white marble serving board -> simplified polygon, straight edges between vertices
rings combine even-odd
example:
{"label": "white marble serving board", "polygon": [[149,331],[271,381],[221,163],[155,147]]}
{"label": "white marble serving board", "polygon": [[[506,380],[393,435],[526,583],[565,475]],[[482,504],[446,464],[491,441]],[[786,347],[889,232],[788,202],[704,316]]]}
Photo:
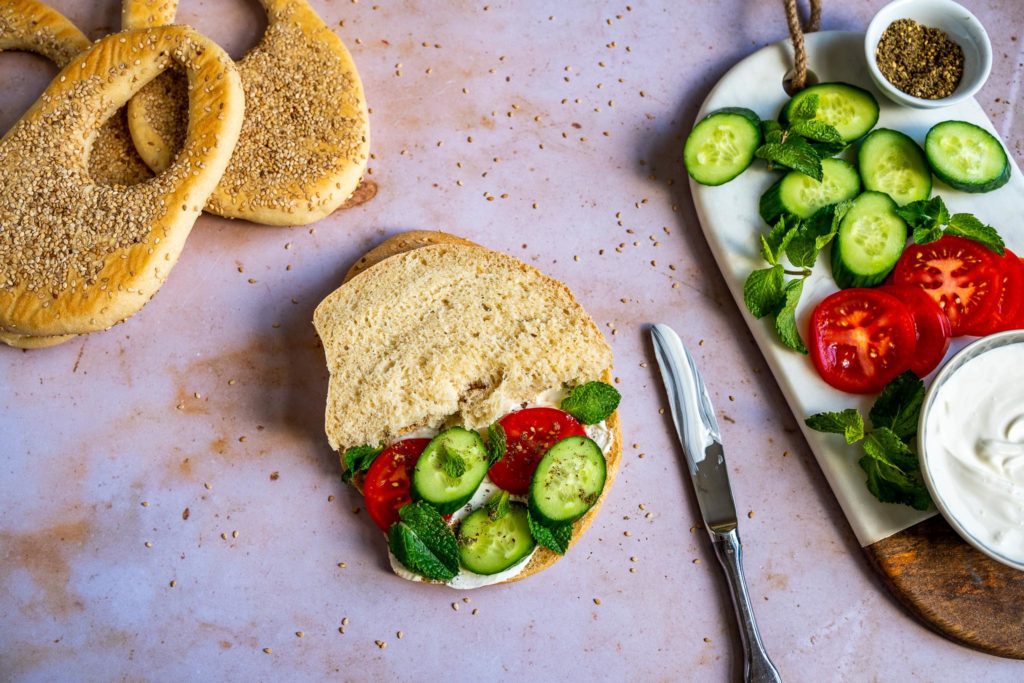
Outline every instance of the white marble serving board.
{"label": "white marble serving board", "polygon": [[[690,186],[698,217],[716,261],[823,472],[862,546],[870,545],[937,513],[922,513],[905,506],[880,503],[866,490],[864,473],[858,465],[858,447],[845,445],[840,438],[807,430],[802,423],[805,416],[822,411],[859,407],[866,413],[873,399],[839,392],[820,380],[808,357],[790,351],[778,342],[771,320],[755,320],[745,309],[742,296],[743,283],[752,269],[766,266],[761,259],[758,235],[768,227],[758,214],[758,199],[777,176],[759,160],[736,179],[719,187],[706,187],[691,181]],[[928,130],[937,122],[954,119],[972,122],[999,136],[980,105],[972,98],[951,107],[932,110],[909,109],[890,102],[873,85],[865,62],[862,33],[822,32],[806,36],[810,68],[821,82],[844,81],[870,90],[877,98],[881,108],[878,127],[892,128],[908,134],[920,144]],[[697,118],[722,107],[739,106],[750,108],[766,119],[776,117],[788,97],[782,86],[783,77],[792,64],[792,48],[786,40],[761,49],[734,66],[709,93]],[[997,228],[1010,248],[1019,253],[1024,252],[1024,178],[1015,164],[1009,184],[993,192],[974,195],[953,190],[935,178],[932,194],[940,194],[952,212],[970,212]],[[836,289],[824,253],[806,283],[796,317],[805,338],[809,314],[816,304]],[[973,337],[955,339],[946,359]]]}

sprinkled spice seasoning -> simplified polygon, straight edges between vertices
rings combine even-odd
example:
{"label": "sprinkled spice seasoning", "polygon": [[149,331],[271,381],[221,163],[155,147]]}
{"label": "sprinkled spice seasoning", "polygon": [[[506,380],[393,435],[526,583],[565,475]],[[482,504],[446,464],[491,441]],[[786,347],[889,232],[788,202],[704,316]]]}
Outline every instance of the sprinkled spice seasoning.
{"label": "sprinkled spice seasoning", "polygon": [[876,60],[880,70],[887,80],[903,92],[915,97],[934,100],[947,97],[955,91],[963,74],[964,57],[962,48],[942,30],[924,26],[910,19],[900,19],[891,23],[882,34],[876,50]]}

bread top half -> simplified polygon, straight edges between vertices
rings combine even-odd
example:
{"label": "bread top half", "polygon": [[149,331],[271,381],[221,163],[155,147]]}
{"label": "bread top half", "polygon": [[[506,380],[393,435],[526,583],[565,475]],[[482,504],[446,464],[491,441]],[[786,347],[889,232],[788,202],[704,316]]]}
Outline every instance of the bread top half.
{"label": "bread top half", "polygon": [[330,377],[326,414],[326,430],[331,447],[340,451],[356,445],[389,443],[414,428],[439,426],[452,419],[470,428],[482,428],[507,411],[510,404],[526,401],[551,388],[602,378],[612,367],[612,353],[598,328],[566,286],[510,256],[467,243],[446,243],[423,246],[388,258],[359,273],[327,297],[314,312],[314,323],[324,346]]}

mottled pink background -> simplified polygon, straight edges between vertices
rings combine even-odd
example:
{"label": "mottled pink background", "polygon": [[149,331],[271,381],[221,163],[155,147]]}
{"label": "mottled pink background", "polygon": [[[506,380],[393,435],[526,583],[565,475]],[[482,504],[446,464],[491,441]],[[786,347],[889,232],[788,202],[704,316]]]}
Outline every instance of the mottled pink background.
{"label": "mottled pink background", "polygon": [[[746,552],[746,570],[767,645],[786,680],[1021,680],[1024,665],[973,652],[935,635],[906,615],[872,574],[724,286],[695,220],[680,160],[681,141],[709,87],[739,58],[786,35],[780,2],[735,0],[674,3],[417,2],[314,0],[313,4],[356,56],[372,108],[374,201],[306,228],[282,229],[201,217],[176,270],[150,305],[122,326],[48,351],[0,353],[0,680],[348,679],[721,680],[737,675],[736,636],[724,587],[708,545],[667,424],[643,324],[658,320],[675,324],[697,356],[721,414]],[[380,536],[345,485],[321,429],[327,372],[310,323],[312,310],[359,254],[396,230],[442,228],[518,256],[569,284],[608,335],[616,353],[626,445],[621,475],[593,529],[562,563],[523,583],[465,593],[407,583],[389,574]],[[992,77],[978,97],[1020,164],[1024,119],[1014,116],[1024,70],[1024,5],[1017,0],[966,3],[987,26],[995,48]],[[266,23],[255,1],[183,0],[180,16],[241,55]],[[7,130],[55,72],[36,56],[0,55],[0,129]],[[94,38],[119,26],[116,0],[53,2]],[[825,2],[824,29],[862,30],[880,3]]]}

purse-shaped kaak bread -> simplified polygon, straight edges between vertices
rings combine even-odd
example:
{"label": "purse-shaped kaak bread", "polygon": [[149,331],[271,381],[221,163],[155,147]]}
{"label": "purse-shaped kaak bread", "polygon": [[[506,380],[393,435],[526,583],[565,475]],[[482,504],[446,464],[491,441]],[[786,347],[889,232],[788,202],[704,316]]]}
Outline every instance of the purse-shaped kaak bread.
{"label": "purse-shaped kaak bread", "polygon": [[[391,442],[420,427],[438,427],[454,415],[469,428],[485,428],[509,402],[524,402],[553,387],[596,380],[611,381],[612,352],[597,327],[566,286],[518,260],[445,233],[418,231],[396,235],[365,255],[350,270],[345,283],[317,307],[313,321],[323,343],[330,375],[326,413],[326,432],[331,447],[340,453],[350,446]],[[588,529],[614,480],[621,458],[621,436],[617,411],[606,420],[614,439],[606,457],[607,479],[601,499],[574,524],[573,543]],[[540,546],[524,570],[510,580],[520,580],[553,564],[560,556]]]}
{"label": "purse-shaped kaak bread", "polygon": [[[157,29],[125,32],[106,37],[70,62],[0,142],[0,298],[0,333],[37,336],[76,334],[105,329],[139,310],[159,288],[177,259],[189,231],[226,166],[241,127],[245,99],[237,72],[228,55],[211,41],[188,27],[166,27]],[[136,91],[174,63],[186,73],[190,83],[188,134],[181,152],[168,169],[148,181],[132,186],[99,184],[89,176],[88,157],[103,122],[121,108]]]}
{"label": "purse-shaped kaak bread", "polygon": [[[9,50],[29,51],[47,58],[62,69],[72,58],[90,48],[92,43],[69,19],[39,0],[0,0],[0,51]],[[136,152],[128,131],[125,115],[123,111],[105,121],[98,133],[89,157],[89,174],[97,183],[132,185],[151,177],[152,173]]]}
{"label": "purse-shaped kaak bread", "polygon": [[[88,49],[93,44],[70,20],[49,6],[37,0],[0,0],[0,51],[9,50],[29,51],[47,58],[59,67],[63,67],[76,55]],[[123,109],[102,124],[89,156],[89,174],[96,183],[111,185],[115,184],[132,185],[149,178],[153,175],[136,152],[128,131],[125,113]],[[68,341],[77,335],[28,336],[0,332],[0,343],[26,349],[46,348]]]}
{"label": "purse-shaped kaak bread", "polygon": [[[304,0],[260,0],[268,15],[267,30],[259,43],[237,64],[245,91],[247,116],[231,163],[205,208],[214,214],[272,225],[302,225],[317,221],[340,207],[356,188],[367,162],[369,145],[368,111],[360,78],[347,48]],[[129,104],[129,126],[142,158],[155,170],[166,168],[179,148],[185,120],[181,106],[184,90],[171,72],[144,88]],[[153,27],[174,22],[178,0],[124,0],[123,25],[127,28]]]}

